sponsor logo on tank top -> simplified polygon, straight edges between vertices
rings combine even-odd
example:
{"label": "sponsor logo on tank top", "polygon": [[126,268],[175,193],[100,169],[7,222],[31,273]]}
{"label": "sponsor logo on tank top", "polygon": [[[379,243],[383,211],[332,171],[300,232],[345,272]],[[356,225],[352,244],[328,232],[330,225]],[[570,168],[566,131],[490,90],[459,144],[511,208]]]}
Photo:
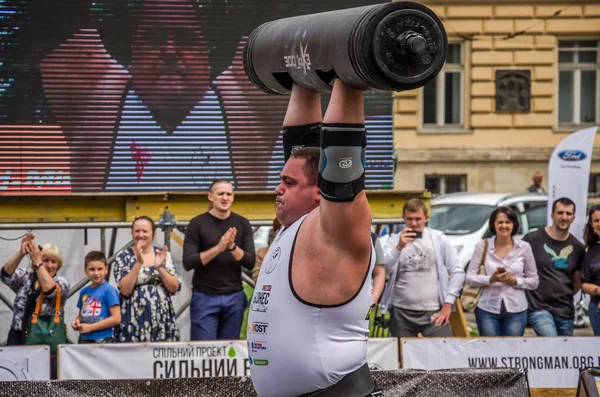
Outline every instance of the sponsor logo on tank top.
{"label": "sponsor logo on tank top", "polygon": [[266,273],[268,274],[272,273],[279,263],[281,258],[281,248],[277,247],[269,257],[264,265]]}
{"label": "sponsor logo on tank top", "polygon": [[267,349],[267,343],[263,341],[256,341],[252,342],[248,341],[247,343],[248,347],[248,350],[253,353],[256,353],[260,351],[266,351]]}
{"label": "sponsor logo on tank top", "polygon": [[269,324],[265,322],[253,322],[247,326],[247,333],[249,334],[262,335],[267,335],[268,331]]}
{"label": "sponsor logo on tank top", "polygon": [[268,304],[271,293],[269,292],[262,291],[260,292],[255,292],[252,299],[251,310],[253,311],[262,312],[266,313]]}
{"label": "sponsor logo on tank top", "polygon": [[248,357],[250,365],[263,366],[268,366],[268,360],[264,359],[254,359],[250,356]]}

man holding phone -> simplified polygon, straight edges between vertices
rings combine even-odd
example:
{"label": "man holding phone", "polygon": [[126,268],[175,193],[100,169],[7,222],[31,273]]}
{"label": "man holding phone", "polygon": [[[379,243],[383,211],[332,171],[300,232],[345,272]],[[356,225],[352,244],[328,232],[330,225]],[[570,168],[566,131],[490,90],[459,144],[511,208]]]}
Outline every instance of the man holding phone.
{"label": "man holding phone", "polygon": [[402,232],[391,235],[384,248],[385,255],[391,282],[384,292],[381,301],[381,310],[384,314],[391,307],[390,331],[394,337],[415,337],[420,333],[426,337],[432,336],[443,337],[453,336],[448,324],[455,302],[464,284],[465,274],[454,248],[447,237],[440,232],[426,227],[428,210],[424,203],[418,199],[409,199],[403,207],[403,216],[406,226]]}

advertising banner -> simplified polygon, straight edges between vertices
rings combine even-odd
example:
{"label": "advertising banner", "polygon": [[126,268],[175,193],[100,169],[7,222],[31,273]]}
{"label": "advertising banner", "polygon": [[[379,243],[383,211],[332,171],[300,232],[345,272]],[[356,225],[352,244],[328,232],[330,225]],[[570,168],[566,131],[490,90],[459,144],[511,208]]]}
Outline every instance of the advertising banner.
{"label": "advertising banner", "polygon": [[527,368],[530,387],[535,388],[577,388],[580,368],[600,366],[600,338],[588,337],[501,338],[455,338],[401,339],[401,345],[403,368],[431,370],[461,368]]}
{"label": "advertising banner", "polygon": [[[247,341],[239,341],[222,341],[178,343],[144,343],[89,345],[61,345],[59,349],[59,379],[130,379],[241,376],[250,376]],[[372,369],[383,370],[398,369],[398,355],[396,338],[371,339],[368,344],[368,361]]]}
{"label": "advertising banner", "polygon": [[0,350],[0,381],[15,381],[38,380],[50,380],[50,351],[48,346],[3,346]]}
{"label": "advertising banner", "polygon": [[[583,241],[583,233],[586,220],[586,210],[590,170],[595,136],[598,128],[594,127],[575,132],[569,135],[560,142],[552,153],[549,163],[548,174],[548,198],[550,207],[557,198],[568,197],[575,203],[576,207],[575,219],[570,228],[570,232],[579,239]],[[548,225],[552,224],[549,207],[548,215]]]}
{"label": "advertising banner", "polygon": [[399,369],[398,342],[397,338],[393,337],[394,338],[377,338],[369,339],[367,346],[367,360],[372,371],[373,370],[392,370]]}

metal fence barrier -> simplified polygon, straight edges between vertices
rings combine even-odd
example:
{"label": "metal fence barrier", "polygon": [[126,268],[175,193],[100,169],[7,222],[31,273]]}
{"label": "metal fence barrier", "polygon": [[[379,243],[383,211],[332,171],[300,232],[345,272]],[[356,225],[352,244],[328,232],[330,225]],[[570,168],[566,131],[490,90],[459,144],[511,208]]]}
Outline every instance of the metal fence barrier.
{"label": "metal fence barrier", "polygon": [[[115,397],[182,397],[186,396],[201,397],[257,397],[249,377],[216,377],[214,378],[193,378],[138,380],[80,380],[58,381],[28,381],[6,382],[0,386],[2,397],[42,396],[47,397],[104,397],[108,396]],[[485,397],[530,397],[526,371],[511,369],[456,369],[452,370],[424,371],[420,370],[374,371],[373,375],[386,397],[451,397],[462,396]]]}
{"label": "metal fence barrier", "polygon": [[[105,233],[106,229],[113,229],[109,250],[101,249],[107,254],[108,258],[109,275],[111,274],[112,266],[116,258],[116,253],[133,245],[133,241],[128,242],[125,246],[115,250],[116,229],[131,228],[131,222],[65,222],[63,223],[0,223],[0,231],[5,230],[53,230],[76,229],[101,229],[101,247],[105,247]],[[161,215],[156,227],[160,229],[164,232],[164,243],[170,250],[171,246],[171,231],[177,229],[184,232],[190,221],[176,221],[175,216],[168,210]],[[384,226],[397,224],[404,221],[400,218],[391,218],[387,219],[374,219],[373,223],[378,231]],[[91,281],[85,276],[71,287],[67,299],[76,294]],[[253,220],[249,222],[253,228],[255,233],[260,226],[272,226],[272,220]],[[242,276],[243,282],[253,287],[255,285],[250,273],[242,271]],[[4,294],[0,293],[0,301],[4,303],[11,311],[14,310],[12,301],[5,296]],[[189,305],[189,300],[177,309],[176,316],[178,317],[186,310]]]}

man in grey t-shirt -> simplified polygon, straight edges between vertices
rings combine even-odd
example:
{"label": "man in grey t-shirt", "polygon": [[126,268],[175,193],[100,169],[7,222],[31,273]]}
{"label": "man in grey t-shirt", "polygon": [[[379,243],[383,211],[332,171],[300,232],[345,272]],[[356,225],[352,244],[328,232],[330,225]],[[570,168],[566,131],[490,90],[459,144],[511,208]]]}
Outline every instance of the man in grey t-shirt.
{"label": "man in grey t-shirt", "polygon": [[528,319],[538,336],[572,336],[574,329],[574,313],[573,296],[581,287],[580,272],[584,254],[584,247],[578,239],[569,233],[569,228],[575,217],[575,205],[573,201],[567,198],[559,198],[552,205],[551,217],[553,221],[552,225],[527,234],[522,239],[531,245],[540,281],[537,289],[527,291],[528,305]]}
{"label": "man in grey t-shirt", "polygon": [[463,286],[465,275],[455,250],[446,236],[439,232],[425,227],[427,220],[427,208],[421,200],[411,199],[403,207],[403,217],[407,226],[401,233],[390,236],[384,248],[387,263],[391,272],[390,281],[382,299],[382,310],[386,310],[391,303],[390,331],[394,337],[414,337],[420,333],[424,336],[453,336],[448,323],[455,302]]}

